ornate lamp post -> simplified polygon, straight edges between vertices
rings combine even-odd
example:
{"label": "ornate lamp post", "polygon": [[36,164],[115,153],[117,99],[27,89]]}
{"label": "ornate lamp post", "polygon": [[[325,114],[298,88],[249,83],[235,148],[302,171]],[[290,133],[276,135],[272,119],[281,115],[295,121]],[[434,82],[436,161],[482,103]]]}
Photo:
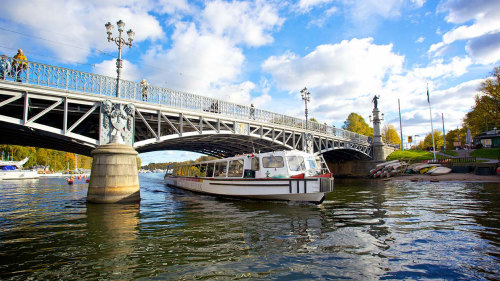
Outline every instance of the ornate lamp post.
{"label": "ornate lamp post", "polygon": [[121,53],[122,46],[126,45],[130,48],[132,47],[132,43],[135,33],[130,29],[126,32],[129,37],[127,43],[122,37],[123,28],[126,24],[121,20],[117,21],[119,35],[115,38],[112,38],[112,31],[114,27],[109,21],[105,26],[107,30],[108,38],[108,42],[115,42],[118,47],[118,58],[116,63],[117,69],[117,76],[116,93],[116,97],[120,97],[120,86],[119,88],[121,70],[122,66]]}
{"label": "ornate lamp post", "polygon": [[305,109],[306,127],[306,131],[308,128],[308,111],[307,104],[310,100],[310,93],[306,87],[300,91],[302,99],[304,100],[305,105]]}

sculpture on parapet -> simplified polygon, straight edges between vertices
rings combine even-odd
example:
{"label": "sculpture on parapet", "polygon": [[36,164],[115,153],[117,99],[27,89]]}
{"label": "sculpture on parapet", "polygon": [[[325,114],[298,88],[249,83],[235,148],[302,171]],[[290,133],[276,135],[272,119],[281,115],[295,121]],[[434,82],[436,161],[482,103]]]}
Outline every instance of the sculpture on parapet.
{"label": "sculpture on parapet", "polygon": [[378,109],[378,100],[380,97],[381,96],[374,95],[373,99],[372,100],[373,104],[374,102],[374,109]]}
{"label": "sculpture on parapet", "polygon": [[113,142],[123,143],[132,146],[133,144],[133,134],[134,124],[135,106],[132,104],[114,104],[109,100],[104,100],[101,105],[101,117],[102,123],[100,135],[100,143],[105,144]]}

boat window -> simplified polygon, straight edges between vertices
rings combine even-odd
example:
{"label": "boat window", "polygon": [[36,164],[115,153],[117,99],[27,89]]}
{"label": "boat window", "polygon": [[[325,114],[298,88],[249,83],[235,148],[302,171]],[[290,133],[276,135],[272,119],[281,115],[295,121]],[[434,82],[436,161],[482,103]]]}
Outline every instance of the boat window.
{"label": "boat window", "polygon": [[206,177],[213,177],[214,171],[214,163],[209,163],[208,162],[207,167]]}
{"label": "boat window", "polygon": [[207,164],[201,164],[199,168],[200,170],[200,177],[204,177],[206,176],[207,168]]}
{"label": "boat window", "polygon": [[284,162],[283,157],[279,156],[272,156],[268,157],[263,157],[262,160],[264,169],[265,168],[280,168],[284,167]]}
{"label": "boat window", "polygon": [[198,164],[196,165],[191,165],[190,168],[190,176],[195,177],[200,177],[200,168],[199,170],[200,165]]}
{"label": "boat window", "polygon": [[303,171],[305,170],[305,166],[304,159],[302,156],[288,156],[286,157],[290,171]]}
{"label": "boat window", "polygon": [[259,157],[253,157],[251,161],[251,169],[255,171],[258,171],[259,169]]}
{"label": "boat window", "polygon": [[235,159],[237,160],[232,160],[230,163],[228,171],[228,177],[242,177],[243,173],[243,159]]}
{"label": "boat window", "polygon": [[227,161],[223,161],[221,162],[216,162],[215,168],[214,177],[226,177],[226,173]]}
{"label": "boat window", "polygon": [[308,159],[308,162],[310,169],[318,169],[320,167],[315,159]]}
{"label": "boat window", "polygon": [[182,166],[180,169],[180,176],[186,176],[187,174],[187,168],[186,166]]}

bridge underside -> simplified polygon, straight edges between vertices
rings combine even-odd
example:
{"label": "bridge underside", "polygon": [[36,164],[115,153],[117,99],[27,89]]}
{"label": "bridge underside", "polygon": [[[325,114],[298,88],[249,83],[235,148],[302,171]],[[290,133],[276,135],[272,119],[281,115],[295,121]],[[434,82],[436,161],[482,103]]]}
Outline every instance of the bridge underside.
{"label": "bridge underside", "polygon": [[178,150],[195,152],[207,155],[219,157],[228,157],[236,154],[248,152],[261,152],[288,149],[287,147],[258,138],[243,135],[225,134],[214,134],[210,135],[198,135],[181,138],[177,138],[162,142],[155,143],[144,147],[141,147],[140,152],[146,152],[164,150]]}

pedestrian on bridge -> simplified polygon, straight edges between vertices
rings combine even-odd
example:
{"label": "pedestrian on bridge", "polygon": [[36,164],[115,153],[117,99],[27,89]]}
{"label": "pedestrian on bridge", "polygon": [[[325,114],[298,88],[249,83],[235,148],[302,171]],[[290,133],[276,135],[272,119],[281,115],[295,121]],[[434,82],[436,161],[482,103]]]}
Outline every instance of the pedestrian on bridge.
{"label": "pedestrian on bridge", "polygon": [[250,109],[250,118],[254,120],[255,120],[255,108],[253,104],[251,104]]}
{"label": "pedestrian on bridge", "polygon": [[13,65],[13,70],[15,71],[16,81],[18,82],[22,82],[21,73],[22,71],[27,69],[27,59],[26,57],[21,49],[18,49],[18,53],[14,56],[15,61]]}
{"label": "pedestrian on bridge", "polygon": [[148,95],[148,84],[144,78],[143,78],[140,84],[141,84],[141,91],[142,99],[143,101],[147,101]]}
{"label": "pedestrian on bridge", "polygon": [[10,75],[11,71],[11,63],[9,59],[8,59],[6,55],[2,55],[0,59],[0,79],[3,80],[6,78],[4,77]]}

